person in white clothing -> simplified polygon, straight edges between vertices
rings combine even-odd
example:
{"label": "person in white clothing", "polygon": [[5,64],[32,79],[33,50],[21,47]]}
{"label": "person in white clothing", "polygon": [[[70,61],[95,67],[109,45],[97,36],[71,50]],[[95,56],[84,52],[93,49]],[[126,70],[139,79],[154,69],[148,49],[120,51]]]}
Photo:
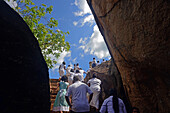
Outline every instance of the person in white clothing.
{"label": "person in white clothing", "polygon": [[[91,95],[90,96],[89,100],[90,102],[93,94],[93,93],[88,86],[84,83],[80,81],[79,82],[79,78],[78,76],[74,76],[73,80],[73,84],[69,86],[69,88],[68,89],[65,97],[67,102],[71,109],[71,111],[69,112],[73,113],[77,113],[81,112],[85,113],[89,113],[90,109],[89,103],[87,97],[87,93]],[[72,96],[72,103],[70,103],[69,97]]]}
{"label": "person in white clothing", "polygon": [[79,68],[79,71],[83,78],[83,82],[84,80],[84,74],[88,74],[81,68]]}
{"label": "person in white clothing", "polygon": [[82,76],[79,70],[75,70],[77,71],[75,72],[74,76],[78,76],[80,81],[82,81],[83,83],[84,79],[83,74]]}
{"label": "person in white clothing", "polygon": [[70,76],[70,71],[72,68],[69,64],[66,70],[66,74],[67,78],[69,74]]}
{"label": "person in white clothing", "polygon": [[70,86],[73,82],[73,78],[75,73],[74,74],[74,69],[71,69],[68,76],[68,82]]}
{"label": "person in white clothing", "polygon": [[117,93],[116,89],[112,89],[111,88],[110,93],[111,96],[104,100],[104,101],[101,107],[100,112],[101,113],[105,113],[107,111],[109,113],[127,113],[126,108],[124,104],[123,100],[121,100],[121,99],[117,97]]}
{"label": "person in white clothing", "polygon": [[96,66],[98,66],[100,64],[98,60]]}
{"label": "person in white clothing", "polygon": [[60,64],[59,69],[60,79],[63,75],[64,77],[64,70],[66,70],[66,65],[64,64],[67,64],[63,61],[61,65]]}
{"label": "person in white clothing", "polygon": [[87,82],[90,87],[91,91],[92,89],[93,95],[92,99],[90,103],[91,106],[96,108],[96,112],[98,112],[99,106],[99,98],[101,87],[100,89],[101,81],[101,80],[97,78],[96,79],[96,74],[94,73],[92,77],[92,79],[91,79]]}
{"label": "person in white clothing", "polygon": [[96,59],[94,57],[92,63],[96,63]]}

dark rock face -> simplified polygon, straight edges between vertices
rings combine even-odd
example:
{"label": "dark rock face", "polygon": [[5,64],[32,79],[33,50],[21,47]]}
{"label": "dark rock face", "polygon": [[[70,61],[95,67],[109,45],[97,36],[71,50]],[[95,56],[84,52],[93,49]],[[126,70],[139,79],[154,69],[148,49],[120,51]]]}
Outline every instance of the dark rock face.
{"label": "dark rock face", "polygon": [[123,85],[120,74],[118,71],[116,66],[115,65],[113,60],[109,60],[109,61],[104,62],[97,66],[93,68],[92,67],[89,73],[88,72],[85,78],[85,82],[87,83],[90,78],[91,80],[93,73],[96,73],[97,74],[97,78],[98,78],[102,81],[101,86],[101,92],[99,100],[101,101],[99,103],[101,107],[102,102],[103,104],[104,99],[105,99],[111,95],[109,95],[109,91],[112,87],[113,88],[117,89],[118,94],[118,98],[119,96],[124,102],[126,106],[128,112],[129,111],[130,111],[131,106],[128,98],[126,95],[126,91],[125,93]]}
{"label": "dark rock face", "polygon": [[0,67],[1,77],[0,81],[1,85],[0,102],[0,112],[3,113],[50,113],[50,95],[49,82],[48,69],[45,61],[42,55],[39,47],[38,42],[31,32],[29,28],[20,16],[2,0],[0,2],[0,35],[1,33],[0,42],[0,62],[1,66]]}
{"label": "dark rock face", "polygon": [[170,34],[170,29],[169,25],[170,21],[169,4],[169,0],[138,0],[134,1],[124,0],[87,0],[95,18],[97,24],[103,36],[111,54],[120,72],[123,83],[129,97],[130,101],[133,106],[139,107],[142,113],[166,113],[170,112],[170,76],[170,42],[169,38]]}

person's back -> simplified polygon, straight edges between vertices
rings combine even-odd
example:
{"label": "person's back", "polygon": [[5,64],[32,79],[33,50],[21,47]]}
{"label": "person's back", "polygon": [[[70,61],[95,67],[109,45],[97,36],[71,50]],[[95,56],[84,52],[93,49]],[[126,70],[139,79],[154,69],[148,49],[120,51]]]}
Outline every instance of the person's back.
{"label": "person's back", "polygon": [[[90,108],[87,97],[87,93],[92,94],[92,92],[88,86],[84,83],[78,80],[79,81],[77,81],[71,85],[69,87],[66,95],[67,97],[66,96],[67,100],[68,103],[71,103],[69,102],[68,101],[69,100],[68,97],[72,95],[72,111],[77,112],[89,112],[90,110]],[[78,79],[78,77],[73,77],[76,78]]]}
{"label": "person's back", "polygon": [[104,101],[100,109],[100,113],[105,113],[107,111],[109,113],[127,113],[126,110],[126,108],[124,104],[123,100],[121,100],[121,99],[117,97],[117,93],[116,89],[112,90],[111,88],[110,93],[111,96],[104,100]]}
{"label": "person's back", "polygon": [[[113,96],[108,97],[107,99],[104,100],[103,105],[105,105],[106,107],[101,107],[101,109],[100,109],[100,113],[105,113],[106,112],[106,109],[107,109],[108,113],[115,113],[114,109],[113,109],[113,101],[112,101]],[[126,109],[124,104],[123,101],[120,98],[118,98],[118,105],[119,105],[119,113],[128,113],[126,112]],[[107,107],[107,108],[106,108]]]}

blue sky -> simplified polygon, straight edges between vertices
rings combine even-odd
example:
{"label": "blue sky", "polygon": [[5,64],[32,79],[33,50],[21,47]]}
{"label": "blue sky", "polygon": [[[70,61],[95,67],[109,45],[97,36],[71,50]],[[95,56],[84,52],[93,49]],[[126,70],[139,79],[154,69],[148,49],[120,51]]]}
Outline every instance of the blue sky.
{"label": "blue sky", "polygon": [[59,78],[58,67],[64,60],[66,63],[66,68],[69,64],[72,65],[78,63],[79,63],[79,68],[80,66],[83,70],[87,71],[89,67],[89,62],[92,61],[93,57],[94,57],[101,62],[102,60],[103,59],[108,60],[110,59],[110,55],[108,51],[105,43],[99,31],[92,14],[86,2],[86,0],[33,0],[33,2],[37,5],[44,3],[48,6],[53,5],[53,10],[51,15],[48,16],[54,17],[57,21],[58,19],[58,28],[63,31],[65,32],[69,31],[70,35],[66,36],[66,42],[67,40],[70,44],[71,48],[70,47],[70,52],[62,52],[60,58],[56,59],[58,63],[54,66],[54,68],[49,70],[49,77],[52,78]]}

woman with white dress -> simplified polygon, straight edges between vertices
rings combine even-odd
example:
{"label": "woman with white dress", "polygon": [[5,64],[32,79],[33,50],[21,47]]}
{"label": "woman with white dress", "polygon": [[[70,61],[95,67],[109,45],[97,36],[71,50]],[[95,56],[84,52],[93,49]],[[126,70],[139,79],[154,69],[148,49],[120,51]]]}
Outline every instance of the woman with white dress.
{"label": "woman with white dress", "polygon": [[90,87],[91,91],[92,89],[93,94],[92,101],[91,99],[90,105],[96,108],[97,113],[98,112],[99,106],[99,98],[101,87],[100,89],[101,81],[101,80],[95,77],[97,76],[94,74],[93,73],[93,78],[91,79],[87,82]]}
{"label": "woman with white dress", "polygon": [[104,100],[104,101],[101,107],[100,112],[101,113],[106,113],[104,112],[113,113],[127,113],[126,108],[124,104],[123,100],[121,100],[121,99],[117,97],[117,93],[116,89],[112,89],[111,88],[110,93],[111,96]]}
{"label": "woman with white dress", "polygon": [[60,79],[63,75],[64,77],[64,70],[66,70],[66,65],[64,64],[66,64],[63,60],[63,62],[59,67],[59,69]]}

